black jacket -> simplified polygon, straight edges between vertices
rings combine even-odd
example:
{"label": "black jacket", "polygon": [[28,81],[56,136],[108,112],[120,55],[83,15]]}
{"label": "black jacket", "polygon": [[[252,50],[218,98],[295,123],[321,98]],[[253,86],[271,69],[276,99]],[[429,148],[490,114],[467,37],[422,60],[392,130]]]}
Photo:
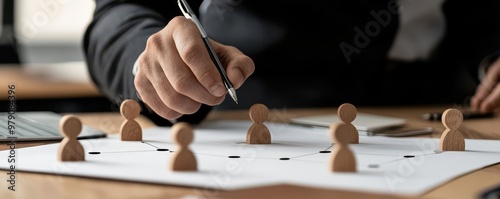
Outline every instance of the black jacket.
{"label": "black jacket", "polygon": [[[240,105],[236,106],[229,97],[218,108],[247,108],[255,103],[263,103],[272,108],[316,107],[333,106],[348,102],[358,105],[383,105],[429,103],[460,103],[471,92],[459,84],[464,81],[457,73],[462,69],[468,70],[473,80],[477,75],[477,65],[487,56],[500,50],[500,15],[500,2],[496,0],[475,1],[449,0],[443,6],[447,24],[445,37],[429,60],[406,63],[394,63],[387,59],[387,54],[396,35],[399,21],[396,0],[352,0],[311,2],[297,1],[276,1],[206,0],[204,4],[200,1],[189,1],[193,10],[202,6],[203,12],[197,14],[204,24],[210,37],[222,43],[236,46],[253,59],[257,70],[238,91]],[[133,82],[132,67],[138,56],[144,49],[147,38],[164,27],[172,17],[182,15],[175,0],[96,0],[96,7],[93,20],[84,36],[84,50],[92,79],[109,99],[118,103],[125,99],[137,99]],[[200,123],[213,107],[203,106],[197,114],[184,116],[179,120]],[[148,111],[142,113],[160,125],[171,125],[167,121]]]}

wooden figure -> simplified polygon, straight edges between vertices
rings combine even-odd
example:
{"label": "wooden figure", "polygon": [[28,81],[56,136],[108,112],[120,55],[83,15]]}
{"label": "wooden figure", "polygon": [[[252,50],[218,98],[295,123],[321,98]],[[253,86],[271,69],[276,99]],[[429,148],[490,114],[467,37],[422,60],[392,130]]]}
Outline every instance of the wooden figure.
{"label": "wooden figure", "polygon": [[441,136],[440,141],[440,150],[445,151],[465,151],[465,141],[463,136],[458,130],[463,121],[463,114],[459,110],[455,109],[446,109],[442,115],[442,122],[446,129]]}
{"label": "wooden figure", "polygon": [[193,153],[189,148],[189,144],[194,140],[194,134],[193,130],[189,124],[185,122],[178,122],[173,125],[171,129],[171,134],[172,138],[177,145],[178,146],[170,160],[170,170],[175,171],[197,171],[197,162],[195,157]]}
{"label": "wooden figure", "polygon": [[128,99],[129,100],[125,100],[121,103],[120,110],[121,114],[125,119],[121,125],[120,130],[120,139],[123,141],[142,141],[142,129],[140,125],[135,119],[139,116],[140,112],[140,107],[138,103],[136,101]]}
{"label": "wooden figure", "polygon": [[253,123],[250,127],[247,132],[246,141],[247,144],[271,144],[271,135],[269,130],[264,124],[264,123],[267,119],[269,110],[268,109],[265,105],[261,104],[255,104],[250,107],[249,112],[250,119],[254,122]]}
{"label": "wooden figure", "polygon": [[359,142],[359,133],[355,126],[352,123],[355,119],[357,115],[357,110],[355,106],[349,103],[345,103],[338,107],[337,113],[340,120],[348,126],[346,130],[346,133],[350,136],[349,143],[354,144],[358,144]]}
{"label": "wooden figure", "polygon": [[334,122],[330,127],[330,135],[332,139],[332,143],[335,143],[333,149],[331,153],[330,164],[330,170],[333,172],[356,172],[356,160],[352,151],[349,146],[349,142],[351,138],[349,134],[350,129],[349,125],[342,122]]}
{"label": "wooden figure", "polygon": [[60,132],[64,137],[60,144],[58,151],[58,161],[85,161],[85,154],[84,149],[77,139],[78,136],[81,132],[82,128],[82,124],[80,120],[76,116],[72,115],[64,115],[60,120],[59,124],[59,128]]}

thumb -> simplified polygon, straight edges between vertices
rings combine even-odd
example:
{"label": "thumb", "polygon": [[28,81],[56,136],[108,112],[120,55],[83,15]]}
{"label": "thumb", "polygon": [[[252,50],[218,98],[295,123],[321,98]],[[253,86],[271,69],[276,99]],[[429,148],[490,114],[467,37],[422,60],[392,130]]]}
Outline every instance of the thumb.
{"label": "thumb", "polygon": [[253,60],[251,58],[244,54],[238,49],[232,46],[223,45],[214,41],[211,41],[215,51],[219,57],[222,64],[225,67],[227,75],[234,88],[237,89],[241,86],[250,75],[254,73],[255,67]]}

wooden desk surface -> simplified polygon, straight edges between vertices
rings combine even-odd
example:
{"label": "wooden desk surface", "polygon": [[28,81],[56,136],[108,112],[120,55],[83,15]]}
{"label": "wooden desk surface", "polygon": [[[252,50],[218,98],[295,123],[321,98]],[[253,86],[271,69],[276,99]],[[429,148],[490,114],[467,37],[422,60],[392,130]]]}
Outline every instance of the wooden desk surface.
{"label": "wooden desk surface", "polygon": [[13,84],[16,86],[15,95],[17,99],[49,99],[60,98],[93,97],[101,96],[100,95],[94,84],[82,82],[67,82],[55,81],[49,77],[47,77],[36,75],[20,65],[0,65],[0,100],[6,100],[8,95],[8,85]]}
{"label": "wooden desk surface", "polygon": [[[7,191],[5,183],[0,181],[0,195],[10,198],[39,198],[43,196],[47,198],[186,198],[190,196],[194,198],[322,198],[415,198],[406,196],[386,195],[340,190],[327,190],[287,185],[281,185],[251,189],[232,191],[219,191],[182,187],[107,180],[21,172],[17,172],[17,192]],[[477,198],[480,193],[494,186],[500,185],[500,164],[496,164],[460,177],[418,197],[426,199],[463,198]],[[358,107],[358,112],[370,113],[407,118],[410,126],[430,126],[437,129],[436,133],[428,136],[439,137],[443,129],[441,122],[425,121],[421,119],[421,115],[428,112],[444,111],[449,106],[427,106],[423,107]],[[466,138],[483,139],[500,139],[500,116],[490,119],[465,120],[461,130]],[[84,123],[109,133],[117,133],[122,119],[118,113],[83,113],[78,115]],[[286,122],[291,117],[331,113],[336,111],[336,107],[327,109],[280,109],[270,110],[269,121]],[[237,119],[248,120],[248,111],[213,111],[206,120]],[[155,126],[145,118],[138,118],[139,122],[144,127]],[[44,144],[40,143],[20,144],[16,147],[23,147]],[[8,147],[4,144],[0,146],[0,150],[4,150]]]}

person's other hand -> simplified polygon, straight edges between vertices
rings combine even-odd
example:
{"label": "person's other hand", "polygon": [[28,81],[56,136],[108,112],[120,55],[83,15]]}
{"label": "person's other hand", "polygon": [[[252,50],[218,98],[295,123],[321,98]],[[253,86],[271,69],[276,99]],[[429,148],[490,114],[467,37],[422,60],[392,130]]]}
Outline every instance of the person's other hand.
{"label": "person's other hand", "polygon": [[[138,69],[135,78],[134,83],[141,100],[159,115],[167,119],[172,120],[186,114],[193,114],[204,104],[214,106],[219,104],[224,100],[227,90],[216,67],[212,62],[198,29],[193,22],[183,17],[176,17],[169,22],[165,28],[149,37],[146,47],[138,59]],[[213,47],[226,71],[228,77],[235,89],[239,88],[254,71],[255,67],[252,59],[245,55],[235,47],[227,46],[211,41]]]}
{"label": "person's other hand", "polygon": [[475,95],[471,98],[471,108],[474,110],[485,113],[486,112],[490,112],[494,111],[500,107],[500,58],[497,58],[488,69],[486,75],[479,86],[477,87]]}

